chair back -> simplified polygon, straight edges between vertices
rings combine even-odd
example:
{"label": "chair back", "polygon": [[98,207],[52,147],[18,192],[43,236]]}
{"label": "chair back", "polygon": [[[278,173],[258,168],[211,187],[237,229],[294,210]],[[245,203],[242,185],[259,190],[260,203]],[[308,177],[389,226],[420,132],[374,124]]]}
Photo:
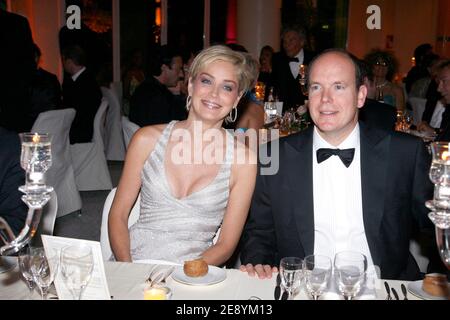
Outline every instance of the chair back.
{"label": "chair back", "polygon": [[108,101],[109,107],[106,115],[105,132],[105,151],[107,160],[119,161],[123,161],[125,156],[125,146],[122,132],[121,113],[121,108],[118,96],[117,95],[114,90],[104,87],[100,87],[104,98]]}
{"label": "chair back", "polygon": [[76,185],[79,191],[110,190],[112,189],[112,183],[110,174],[104,151],[104,145],[103,141],[104,133],[104,127],[108,103],[104,97],[95,116],[93,125],[94,129],[92,142],[84,143],[77,143],[70,146],[71,153],[75,176]]}
{"label": "chair back", "polygon": [[140,126],[130,121],[127,116],[122,116],[122,123],[123,133],[125,144],[126,149],[127,149],[132,137],[137,130],[140,129]]}
{"label": "chair back", "polygon": [[[100,242],[102,254],[104,260],[109,260],[112,254],[112,252],[109,240],[108,227],[108,220],[110,209],[116,193],[116,188],[113,188],[108,195],[105,201],[102,214],[102,218],[100,234]],[[139,207],[140,199],[140,193],[130,213],[128,220],[128,228],[132,225],[138,220],[140,213],[140,205]]]}
{"label": "chair back", "polygon": [[31,241],[31,245],[37,247],[42,245],[42,241],[41,236],[42,234],[49,235],[53,235],[54,231],[54,227],[57,215],[58,209],[58,201],[57,194],[53,191],[52,191],[50,200],[47,203],[42,210],[40,222],[38,226],[37,230],[34,236]]}
{"label": "chair back", "polygon": [[70,128],[76,113],[75,109],[70,109],[53,110],[40,113],[32,128],[32,132],[48,133],[52,135],[52,145],[51,149],[52,155],[52,165],[46,174],[46,183],[53,187],[60,201],[57,217],[59,217],[81,209],[82,205],[81,198],[76,186],[74,175],[74,170],[70,151],[69,134]]}

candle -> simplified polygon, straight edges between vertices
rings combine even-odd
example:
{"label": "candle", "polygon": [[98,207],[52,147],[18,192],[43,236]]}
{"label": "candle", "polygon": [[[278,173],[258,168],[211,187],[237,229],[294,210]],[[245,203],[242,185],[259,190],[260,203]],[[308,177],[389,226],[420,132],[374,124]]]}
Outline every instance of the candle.
{"label": "candle", "polygon": [[166,300],[170,298],[170,289],[166,287],[149,287],[144,290],[144,300]]}

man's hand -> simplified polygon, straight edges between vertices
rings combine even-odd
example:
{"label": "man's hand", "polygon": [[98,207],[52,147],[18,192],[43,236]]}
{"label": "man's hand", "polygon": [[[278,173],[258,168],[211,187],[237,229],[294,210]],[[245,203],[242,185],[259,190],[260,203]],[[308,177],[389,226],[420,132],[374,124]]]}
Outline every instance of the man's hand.
{"label": "man's hand", "polygon": [[251,276],[255,276],[255,272],[257,274],[260,279],[270,278],[272,277],[272,273],[277,273],[279,268],[275,267],[271,267],[270,265],[264,265],[258,264],[254,267],[251,263],[246,265],[241,265],[240,268],[241,271],[246,272]]}
{"label": "man's hand", "polygon": [[425,132],[431,134],[435,133],[435,131],[427,122],[423,121],[417,126],[418,131],[423,132]]}

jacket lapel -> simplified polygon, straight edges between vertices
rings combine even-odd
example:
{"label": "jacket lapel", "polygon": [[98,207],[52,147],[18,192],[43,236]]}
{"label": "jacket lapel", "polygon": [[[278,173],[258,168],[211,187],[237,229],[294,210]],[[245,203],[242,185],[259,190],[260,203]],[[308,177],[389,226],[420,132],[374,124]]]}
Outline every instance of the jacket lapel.
{"label": "jacket lapel", "polygon": [[306,255],[313,254],[314,248],[314,219],[313,202],[312,147],[313,127],[299,134],[293,139],[288,139],[286,147],[287,167],[291,174],[287,175],[288,184],[292,193],[290,197],[292,199],[291,203],[300,240]]}
{"label": "jacket lapel", "polygon": [[390,135],[385,132],[374,129],[369,130],[364,124],[360,122],[361,169],[361,176],[362,198],[364,227],[371,255],[375,265],[380,265],[381,261],[380,253],[383,243],[380,238],[379,232],[384,210],[385,194],[386,186],[387,172],[389,161],[389,148],[391,139]]}

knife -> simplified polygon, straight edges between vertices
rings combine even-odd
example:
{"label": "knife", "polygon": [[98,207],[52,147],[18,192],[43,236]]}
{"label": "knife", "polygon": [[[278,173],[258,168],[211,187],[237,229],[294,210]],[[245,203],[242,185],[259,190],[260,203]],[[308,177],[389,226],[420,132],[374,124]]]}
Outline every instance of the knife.
{"label": "knife", "polygon": [[396,300],[400,300],[398,295],[395,289],[393,288],[391,289],[394,296]]}
{"label": "knife", "polygon": [[407,295],[407,290],[405,285],[403,284],[401,284],[401,289],[403,293],[404,296],[404,300],[408,300]]}
{"label": "knife", "polygon": [[384,281],[384,284],[386,289],[387,295],[386,300],[392,300],[392,298],[390,294],[390,288],[388,283],[386,282],[388,281]]}
{"label": "knife", "polygon": [[281,285],[280,287],[281,282],[281,278],[279,272],[276,278],[276,284],[274,292],[274,299],[276,300],[280,300],[281,290]]}

